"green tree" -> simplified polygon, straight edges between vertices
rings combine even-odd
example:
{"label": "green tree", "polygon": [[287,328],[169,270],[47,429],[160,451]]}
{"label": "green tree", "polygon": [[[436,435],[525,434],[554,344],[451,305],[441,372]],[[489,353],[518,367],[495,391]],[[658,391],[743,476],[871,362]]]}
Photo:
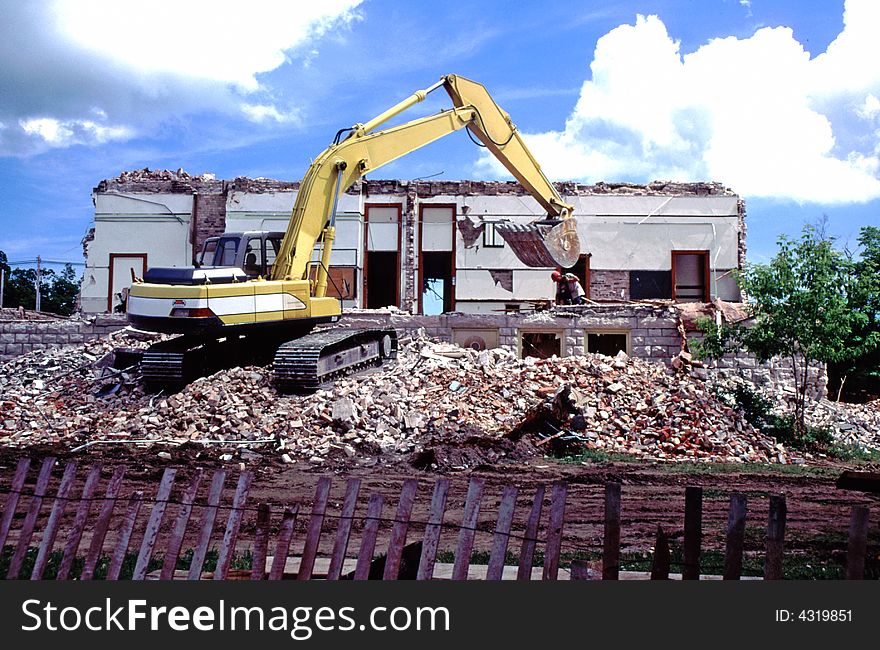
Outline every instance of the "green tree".
{"label": "green tree", "polygon": [[854,276],[853,289],[848,296],[850,309],[863,316],[854,328],[851,335],[852,341],[861,346],[861,353],[853,358],[832,364],[836,376],[840,378],[840,390],[848,377],[864,385],[880,383],[880,228],[872,226],[862,227],[858,240],[860,250],[858,255],[850,255]]}
{"label": "green tree", "polygon": [[871,290],[856,273],[853,260],[834,248],[833,239],[822,235],[813,226],[805,226],[799,241],[781,236],[777,254],[769,264],[749,264],[736,276],[752,319],[743,326],[724,326],[719,330],[712,321],[702,320],[699,325],[706,335],[703,344],[696,346],[699,355],[717,357],[726,352],[744,347],[761,361],[782,357],[790,360],[795,384],[794,426],[796,437],[806,437],[805,409],[809,371],[824,363],[848,363],[877,346],[877,336],[872,334],[860,339],[852,335],[867,325],[868,315],[851,307],[853,298]]}
{"label": "green tree", "polygon": [[[58,275],[51,269],[42,269],[41,274],[41,310],[62,315],[71,315],[75,309],[79,288],[77,275],[71,264],[67,264]],[[35,309],[36,297],[36,270],[32,268],[11,268],[8,263],[6,254],[0,250],[0,265],[6,272],[3,306],[11,308],[23,307],[30,310]]]}

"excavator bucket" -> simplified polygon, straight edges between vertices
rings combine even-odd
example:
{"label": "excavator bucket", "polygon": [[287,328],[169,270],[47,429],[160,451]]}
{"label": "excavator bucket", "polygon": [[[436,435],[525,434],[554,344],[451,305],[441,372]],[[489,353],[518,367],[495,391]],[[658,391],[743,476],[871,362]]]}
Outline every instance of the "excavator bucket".
{"label": "excavator bucket", "polygon": [[578,261],[581,251],[580,244],[576,229],[576,222],[574,218],[567,218],[560,221],[542,222],[524,225],[507,222],[496,225],[496,230],[508,244],[514,253],[522,262],[531,267],[555,267],[570,268]]}

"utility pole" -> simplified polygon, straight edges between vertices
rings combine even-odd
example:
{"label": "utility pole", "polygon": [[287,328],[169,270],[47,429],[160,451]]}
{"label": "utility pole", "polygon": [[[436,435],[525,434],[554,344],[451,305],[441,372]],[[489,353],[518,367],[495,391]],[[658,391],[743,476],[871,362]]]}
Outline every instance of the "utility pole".
{"label": "utility pole", "polygon": [[35,311],[39,312],[41,307],[41,259],[39,254],[36,259],[37,266],[36,269],[36,292],[35,307]]}
{"label": "utility pole", "polygon": [[5,280],[5,268],[0,270],[0,309],[2,309],[4,300]]}

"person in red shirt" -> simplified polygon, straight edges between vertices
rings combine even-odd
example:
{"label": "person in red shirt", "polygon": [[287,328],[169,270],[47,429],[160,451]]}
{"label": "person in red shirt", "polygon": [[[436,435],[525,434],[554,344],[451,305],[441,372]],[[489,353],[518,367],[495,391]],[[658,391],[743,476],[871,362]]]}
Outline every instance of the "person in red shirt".
{"label": "person in red shirt", "polygon": [[586,303],[586,294],[577,276],[571,273],[562,274],[558,269],[551,273],[551,279],[557,284],[556,299],[556,304],[561,305],[580,305]]}

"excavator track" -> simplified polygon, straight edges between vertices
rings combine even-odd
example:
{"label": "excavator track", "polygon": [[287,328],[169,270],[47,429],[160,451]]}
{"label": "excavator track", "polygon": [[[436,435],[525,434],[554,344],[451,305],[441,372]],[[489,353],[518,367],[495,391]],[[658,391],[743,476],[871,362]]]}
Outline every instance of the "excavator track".
{"label": "excavator track", "polygon": [[281,392],[310,392],[316,390],[321,384],[372,365],[380,365],[383,361],[396,357],[398,346],[397,332],[393,329],[372,329],[368,330],[327,330],[311,334],[282,344],[275,353],[274,368],[274,385]]}

